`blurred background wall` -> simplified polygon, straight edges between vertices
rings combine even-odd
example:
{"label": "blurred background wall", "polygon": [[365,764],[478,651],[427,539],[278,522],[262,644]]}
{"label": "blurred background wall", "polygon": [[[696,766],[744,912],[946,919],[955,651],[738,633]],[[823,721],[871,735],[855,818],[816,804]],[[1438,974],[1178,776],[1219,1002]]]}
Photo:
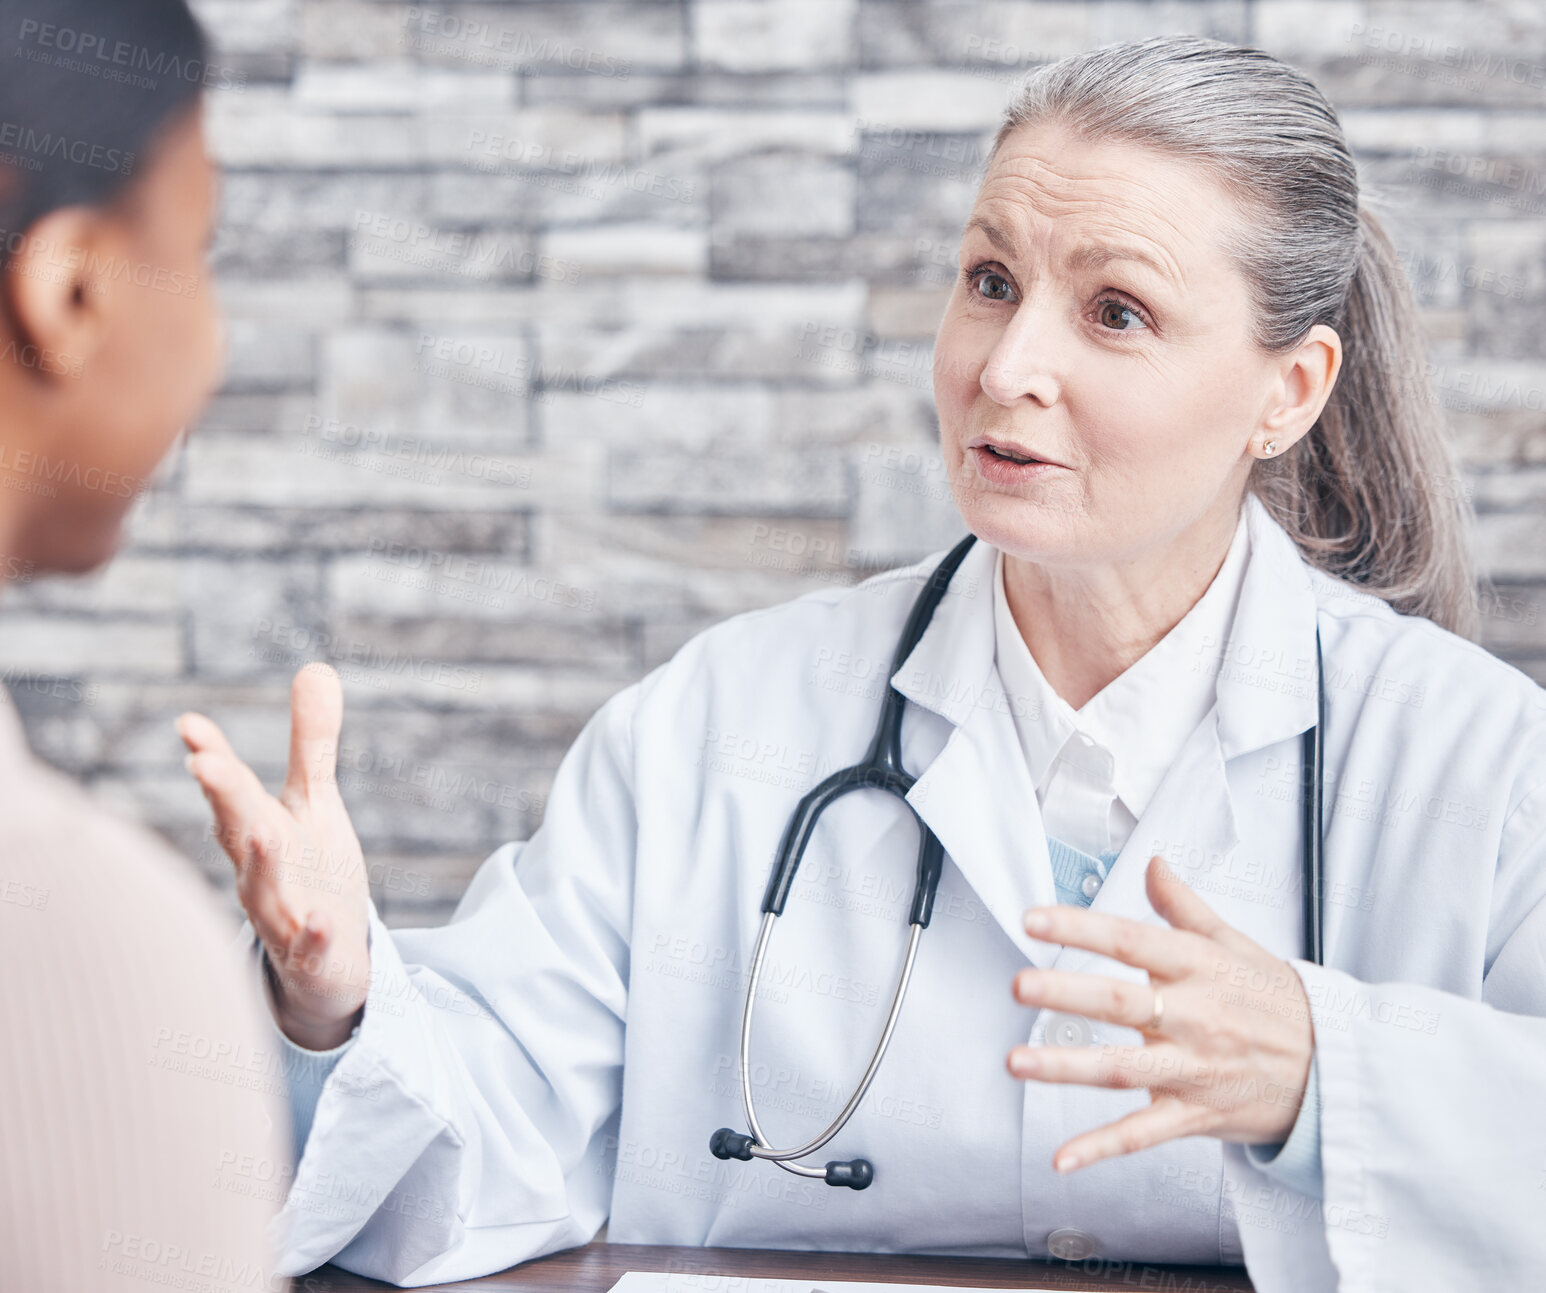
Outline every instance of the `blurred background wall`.
{"label": "blurred background wall", "polygon": [[1336,105],[1424,304],[1434,384],[1465,469],[1454,482],[1478,510],[1485,646],[1546,682],[1546,8],[1507,0],[1180,0],[1158,3],[861,0],[579,0],[410,6],[385,0],[204,0],[196,5],[216,41],[209,126],[226,178],[213,267],[229,318],[230,364],[223,392],[140,505],[124,555],[100,577],[12,586],[0,618],[0,664],[39,753],[166,832],[227,892],[231,884],[170,722],[186,707],[211,713],[272,786],[283,775],[289,676],[306,659],[331,659],[344,675],[348,707],[340,774],[389,923],[439,923],[490,849],[536,827],[556,763],[593,709],[716,619],[922,557],[961,532],[935,446],[929,351],[987,144],[1013,83],[1030,67],[1095,43],[1183,30],[1259,45],[1311,73]]}

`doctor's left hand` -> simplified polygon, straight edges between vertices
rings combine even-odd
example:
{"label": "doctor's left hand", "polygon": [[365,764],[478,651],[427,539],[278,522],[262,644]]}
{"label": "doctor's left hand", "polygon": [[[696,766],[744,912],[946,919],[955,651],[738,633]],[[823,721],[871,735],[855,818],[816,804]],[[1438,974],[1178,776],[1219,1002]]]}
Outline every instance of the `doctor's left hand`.
{"label": "doctor's left hand", "polygon": [[[1300,978],[1292,966],[1223,921],[1156,856],[1146,874],[1147,896],[1170,929],[1069,905],[1031,908],[1026,914],[1026,932],[1038,940],[1083,948],[1148,971],[1147,985],[1099,975],[1027,968],[1015,976],[1014,996],[1023,1003],[1139,1029],[1147,1040],[1142,1047],[1019,1046],[1008,1054],[1008,1070],[1018,1078],[1116,1088],[1148,1087],[1152,1102],[1146,1107],[1068,1142],[1054,1155],[1054,1167],[1063,1172],[1186,1136],[1205,1135],[1250,1145],[1286,1141],[1298,1116],[1315,1046],[1310,1009]],[[1153,1022],[1161,993],[1160,1022]]]}

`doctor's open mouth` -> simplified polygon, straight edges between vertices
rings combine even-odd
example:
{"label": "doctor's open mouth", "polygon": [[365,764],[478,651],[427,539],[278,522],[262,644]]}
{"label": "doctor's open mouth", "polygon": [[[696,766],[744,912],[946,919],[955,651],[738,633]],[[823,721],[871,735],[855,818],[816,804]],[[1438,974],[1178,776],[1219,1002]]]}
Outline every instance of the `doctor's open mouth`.
{"label": "doctor's open mouth", "polygon": [[1008,437],[983,437],[975,437],[967,446],[967,455],[981,477],[993,483],[1014,485],[1027,483],[1072,470],[1065,465],[1046,457],[1028,445]]}

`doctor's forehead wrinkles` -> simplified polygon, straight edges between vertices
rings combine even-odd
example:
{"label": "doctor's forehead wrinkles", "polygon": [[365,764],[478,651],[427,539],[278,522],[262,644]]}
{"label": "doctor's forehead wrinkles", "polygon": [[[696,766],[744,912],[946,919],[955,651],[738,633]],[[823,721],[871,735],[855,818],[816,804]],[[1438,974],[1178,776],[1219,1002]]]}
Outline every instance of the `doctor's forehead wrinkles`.
{"label": "doctor's forehead wrinkles", "polygon": [[982,185],[967,228],[969,237],[982,220],[1003,236],[993,243],[1012,260],[1039,253],[1050,237],[1057,260],[1065,263],[1083,247],[1132,248],[1157,264],[1152,269],[1137,261],[1124,261],[1124,268],[1139,266],[1144,277],[1181,296],[1193,286],[1187,272],[1221,259],[1214,217],[1197,202],[1197,185],[1203,173],[1174,160],[1153,154],[1160,175],[1152,182],[1136,172],[1084,165],[1065,175],[1035,157],[1013,156],[999,159]]}

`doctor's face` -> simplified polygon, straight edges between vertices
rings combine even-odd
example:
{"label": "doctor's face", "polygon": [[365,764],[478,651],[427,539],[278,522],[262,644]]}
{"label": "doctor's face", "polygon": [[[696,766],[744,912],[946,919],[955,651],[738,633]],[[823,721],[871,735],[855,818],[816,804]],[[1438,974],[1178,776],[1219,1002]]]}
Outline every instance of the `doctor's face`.
{"label": "doctor's face", "polygon": [[1224,191],[1196,166],[1136,145],[1081,142],[1059,126],[1026,126],[1007,136],[980,189],[961,244],[959,275],[937,335],[933,376],[944,457],[956,502],[972,532],[1016,558],[1048,565],[1116,564],[1160,548],[1204,516],[1235,516],[1252,461],[1250,445],[1280,370],[1251,340],[1252,309],[1246,283],[1221,250],[1238,217]]}

